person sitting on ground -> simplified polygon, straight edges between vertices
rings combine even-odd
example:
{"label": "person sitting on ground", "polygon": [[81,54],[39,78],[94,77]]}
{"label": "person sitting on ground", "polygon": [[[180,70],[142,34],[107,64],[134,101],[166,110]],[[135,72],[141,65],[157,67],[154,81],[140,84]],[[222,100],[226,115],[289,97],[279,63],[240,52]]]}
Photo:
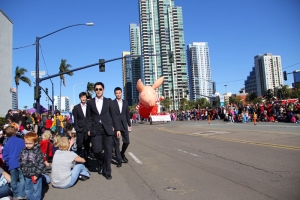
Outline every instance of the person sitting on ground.
{"label": "person sitting on ground", "polygon": [[52,136],[51,132],[48,130],[47,130],[43,133],[42,138],[42,140],[40,142],[40,147],[43,154],[44,160],[46,167],[50,167],[49,161],[50,163],[52,160],[53,155],[52,148],[52,144],[50,140]]}
{"label": "person sitting on ground", "polygon": [[74,142],[70,150],[76,152],[77,150],[76,136],[76,132],[74,128],[73,129],[72,131],[67,131],[69,139],[72,140],[74,140]]}
{"label": "person sitting on ground", "polygon": [[10,181],[11,183],[11,178],[9,174],[6,172],[0,167],[0,199],[1,199],[5,197],[9,197],[6,199],[11,199],[10,194],[11,196],[11,190],[9,186]]}
{"label": "person sitting on ground", "polygon": [[[79,179],[83,181],[87,180],[90,176],[89,172],[88,172],[83,164],[80,163],[86,163],[85,159],[79,156],[75,153],[71,151],[69,151],[74,141],[70,140],[66,137],[62,137],[59,141],[58,145],[60,149],[56,151],[53,158],[52,167],[52,172],[51,176],[52,180],[52,186],[57,188],[61,188],[63,189],[72,187],[76,182]],[[74,162],[76,162],[79,164],[74,165]]]}
{"label": "person sitting on ground", "polygon": [[58,150],[59,149],[58,144],[59,141],[61,137],[60,135],[55,135],[53,138],[53,142],[52,149],[53,157],[57,149]]}
{"label": "person sitting on ground", "polygon": [[20,168],[20,164],[18,159],[20,154],[20,153],[25,146],[24,140],[20,138],[16,137],[17,131],[14,126],[10,126],[5,129],[5,132],[8,138],[9,138],[3,150],[3,158],[5,162],[8,167],[8,170],[11,176],[11,186],[13,194],[14,199],[26,199],[25,188],[25,182],[23,174],[21,169]]}
{"label": "person sitting on ground", "polygon": [[25,192],[28,200],[34,199],[35,200],[42,199],[42,174],[45,168],[43,154],[38,143],[38,134],[34,132],[28,132],[24,137],[25,144],[25,148],[20,152],[19,159],[20,167],[22,171],[25,178]]}

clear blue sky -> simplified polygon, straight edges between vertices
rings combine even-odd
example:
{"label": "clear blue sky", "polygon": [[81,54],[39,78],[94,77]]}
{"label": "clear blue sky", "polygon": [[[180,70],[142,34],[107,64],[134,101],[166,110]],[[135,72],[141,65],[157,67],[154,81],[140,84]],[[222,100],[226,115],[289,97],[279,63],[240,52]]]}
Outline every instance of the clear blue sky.
{"label": "clear blue sky", "polygon": [[[208,42],[209,47],[213,79],[217,83],[217,92],[225,93],[224,82],[227,82],[227,91],[237,93],[244,85],[244,81],[229,82],[235,80],[246,79],[253,65],[255,55],[269,52],[282,57],[283,68],[300,62],[300,0],[294,0],[204,0],[175,0],[175,5],[183,7],[183,15],[186,45],[193,42]],[[94,27],[81,26],[70,28],[40,40],[49,75],[54,74],[58,72],[61,58],[65,59],[75,68],[95,63],[102,57],[107,60],[121,56],[122,51],[129,51],[129,23],[139,23],[138,0],[74,0],[70,1],[54,0],[43,1],[39,0],[0,0],[0,7],[9,17],[13,22],[13,47],[18,47],[34,43],[37,36],[42,36],[66,26],[79,23],[94,22]],[[62,88],[62,96],[70,96],[70,105],[73,101],[73,84],[84,83],[75,87],[75,93],[76,103],[78,103],[78,93],[85,90],[86,83],[101,81],[105,83],[105,96],[114,98],[113,89],[117,86],[122,86],[122,78],[121,61],[106,64],[106,73],[100,73],[97,66],[77,72],[72,77],[66,76],[66,82],[67,86]],[[16,66],[24,67],[29,70],[27,74],[33,82],[34,78],[30,76],[30,71],[35,71],[35,46],[13,51],[13,73]],[[21,83],[19,89],[19,107],[27,106],[32,107],[33,99],[33,88]],[[59,78],[54,78],[55,90],[55,95],[59,95]],[[41,85],[48,88],[51,93],[50,81],[44,81]],[[285,69],[289,72],[300,68],[300,64]],[[45,65],[41,56],[40,61],[40,70],[46,70]],[[286,84],[291,85],[293,76],[289,75]],[[41,102],[46,105],[45,96],[43,94]]]}

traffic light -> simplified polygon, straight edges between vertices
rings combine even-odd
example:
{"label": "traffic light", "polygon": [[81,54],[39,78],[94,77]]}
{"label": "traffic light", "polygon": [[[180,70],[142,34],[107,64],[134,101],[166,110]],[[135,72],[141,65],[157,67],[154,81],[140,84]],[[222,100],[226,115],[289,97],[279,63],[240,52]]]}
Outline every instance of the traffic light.
{"label": "traffic light", "polygon": [[46,87],[45,92],[48,96],[48,88],[47,89]]}
{"label": "traffic light", "polygon": [[49,110],[52,111],[52,105],[50,105]]}
{"label": "traffic light", "polygon": [[33,103],[33,108],[37,109],[37,104],[35,103]]}
{"label": "traffic light", "polygon": [[57,110],[57,106],[55,104],[55,110]]}
{"label": "traffic light", "polygon": [[168,51],[169,61],[169,63],[174,63],[174,55],[173,51]]}
{"label": "traffic light", "polygon": [[35,86],[34,89],[34,99],[37,100],[41,98],[41,87],[39,87]]}
{"label": "traffic light", "polygon": [[189,90],[186,90],[186,94],[189,95]]}
{"label": "traffic light", "polygon": [[287,74],[285,70],[283,73],[284,80],[287,81]]}
{"label": "traffic light", "polygon": [[99,71],[101,72],[105,72],[105,60],[103,59],[99,59]]}

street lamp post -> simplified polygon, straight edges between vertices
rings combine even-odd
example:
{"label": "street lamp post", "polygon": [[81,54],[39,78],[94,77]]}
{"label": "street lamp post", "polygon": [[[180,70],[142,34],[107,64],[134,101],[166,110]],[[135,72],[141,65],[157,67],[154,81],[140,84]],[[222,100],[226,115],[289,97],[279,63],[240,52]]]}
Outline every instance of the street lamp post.
{"label": "street lamp post", "polygon": [[[76,24],[65,27],[48,34],[44,36],[40,37],[36,37],[36,44],[35,42],[36,48],[36,71],[35,69],[36,75],[36,86],[38,89],[40,84],[39,71],[39,45],[40,47],[39,41],[44,38],[58,32],[71,27],[84,25],[87,26],[92,26],[95,24],[91,22],[90,23],[80,24]],[[37,113],[40,113],[40,98],[39,96],[36,100],[36,102],[37,110],[36,108]]]}
{"label": "street lamp post", "polygon": [[73,106],[75,106],[75,87],[79,85],[82,85],[84,83],[80,83],[73,85]]}

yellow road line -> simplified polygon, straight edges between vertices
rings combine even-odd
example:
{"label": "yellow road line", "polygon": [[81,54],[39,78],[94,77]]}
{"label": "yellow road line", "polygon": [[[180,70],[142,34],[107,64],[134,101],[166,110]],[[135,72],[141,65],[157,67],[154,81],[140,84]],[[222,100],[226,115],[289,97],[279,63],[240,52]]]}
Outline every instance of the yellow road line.
{"label": "yellow road line", "polygon": [[296,146],[281,145],[279,144],[264,143],[252,141],[248,141],[235,139],[228,138],[216,136],[208,136],[197,134],[198,135],[191,133],[184,133],[184,132],[168,130],[163,127],[160,127],[159,130],[171,133],[182,134],[193,136],[200,136],[202,137],[214,139],[226,141],[239,143],[255,145],[262,146],[272,147],[275,148],[279,148],[293,150],[300,150],[300,147]]}

